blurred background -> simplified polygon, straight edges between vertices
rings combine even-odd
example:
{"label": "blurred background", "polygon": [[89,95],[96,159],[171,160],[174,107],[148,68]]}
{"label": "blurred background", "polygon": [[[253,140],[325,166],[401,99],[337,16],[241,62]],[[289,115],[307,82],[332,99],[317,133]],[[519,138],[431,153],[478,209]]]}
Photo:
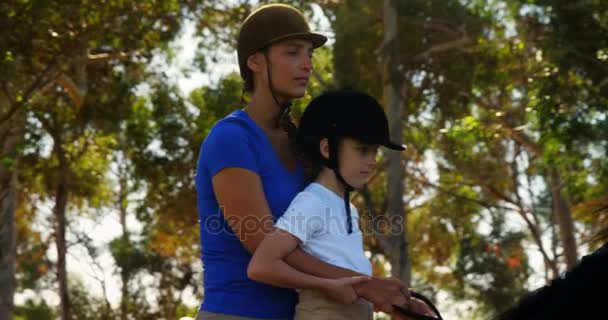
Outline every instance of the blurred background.
{"label": "blurred background", "polygon": [[[549,282],[599,245],[592,236],[608,224],[608,215],[595,212],[594,205],[608,197],[608,1],[596,0],[323,0],[319,1],[284,1],[304,11],[314,30],[329,36],[329,43],[314,52],[314,71],[307,96],[295,102],[293,115],[296,120],[311,97],[331,88],[354,87],[374,94],[385,106],[395,138],[409,147],[402,155],[381,155],[378,168],[365,190],[354,194],[353,201],[364,213],[365,247],[378,275],[396,276],[433,299],[448,319],[487,319],[506,309],[525,293]],[[172,319],[194,315],[203,297],[198,224],[193,177],[200,145],[215,122],[245,104],[234,48],[239,25],[254,8],[268,1],[117,0],[71,1],[9,0],[0,2],[0,319]]]}

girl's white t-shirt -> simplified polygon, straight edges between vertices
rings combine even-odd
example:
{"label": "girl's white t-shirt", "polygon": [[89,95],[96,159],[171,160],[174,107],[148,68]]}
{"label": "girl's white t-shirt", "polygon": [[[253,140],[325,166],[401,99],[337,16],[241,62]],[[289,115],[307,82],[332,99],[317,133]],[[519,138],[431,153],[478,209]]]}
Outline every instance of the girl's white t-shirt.
{"label": "girl's white t-shirt", "polygon": [[372,272],[371,264],[364,252],[362,235],[358,223],[359,214],[356,208],[351,203],[352,233],[348,235],[347,226],[346,211],[344,205],[344,199],[322,185],[317,183],[311,183],[293,199],[289,207],[274,226],[290,233],[301,241],[301,248],[312,255],[327,263],[359,272],[370,276]]}

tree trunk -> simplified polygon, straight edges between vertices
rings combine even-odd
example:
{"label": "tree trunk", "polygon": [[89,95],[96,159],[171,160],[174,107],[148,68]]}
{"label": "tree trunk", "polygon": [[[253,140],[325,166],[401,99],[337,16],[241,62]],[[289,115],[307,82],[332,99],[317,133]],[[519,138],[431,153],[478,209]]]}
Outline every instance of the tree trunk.
{"label": "tree trunk", "polygon": [[71,320],[70,303],[68,289],[68,284],[66,264],[67,245],[65,237],[67,225],[66,213],[68,198],[68,189],[67,185],[68,165],[60,139],[55,139],[55,150],[59,163],[59,172],[56,192],[54,213],[55,217],[55,236],[57,251],[57,273],[59,285],[60,307],[61,320]]}
{"label": "tree trunk", "polygon": [[[119,218],[122,229],[122,240],[126,242],[129,241],[129,236],[126,222],[127,214],[127,197],[129,192],[128,181],[128,172],[127,165],[122,164],[118,164],[119,185],[118,198],[118,207],[120,216]],[[120,314],[120,320],[128,320],[128,315],[129,293],[128,287],[130,278],[129,270],[121,269],[121,291]],[[124,158],[123,161],[127,161]]]}
{"label": "tree trunk", "polygon": [[[16,218],[15,214],[16,206],[17,175],[15,163],[16,154],[15,151],[17,147],[21,142],[23,138],[22,117],[13,116],[13,121],[0,123],[0,227],[0,320],[13,320],[16,264]],[[8,98],[0,92],[0,115],[3,115],[11,107]]]}
{"label": "tree trunk", "polygon": [[175,281],[175,278],[171,276],[170,271],[166,269],[161,272],[160,284],[159,301],[161,313],[164,319],[175,319],[177,312],[177,301],[175,301],[174,296],[173,288],[171,284]]}
{"label": "tree trunk", "polygon": [[562,190],[562,183],[560,173],[555,169],[551,169],[549,182],[552,196],[552,208],[555,219],[559,227],[559,234],[562,244],[567,268],[570,269],[577,263],[577,246],[574,234],[574,227],[569,202]]}
{"label": "tree trunk", "polygon": [[16,174],[14,170],[10,170],[4,165],[0,163],[0,320],[8,320],[13,319],[15,280],[16,253],[15,251],[16,239],[15,211],[16,205]]}
{"label": "tree trunk", "polygon": [[[391,272],[393,276],[400,279],[409,285],[411,278],[410,263],[408,254],[407,227],[403,198],[404,190],[405,168],[400,151],[386,151],[388,164],[387,179],[388,200],[387,213],[391,226],[390,233],[388,237],[389,241],[390,252],[387,252],[392,267]],[[397,35],[397,13],[391,0],[385,0],[383,9],[384,25],[384,39],[381,51],[383,74],[383,97],[387,109],[391,139],[397,143],[402,142],[402,134],[401,113],[403,104],[402,91],[404,82],[403,77],[398,69],[399,64],[399,41]]]}

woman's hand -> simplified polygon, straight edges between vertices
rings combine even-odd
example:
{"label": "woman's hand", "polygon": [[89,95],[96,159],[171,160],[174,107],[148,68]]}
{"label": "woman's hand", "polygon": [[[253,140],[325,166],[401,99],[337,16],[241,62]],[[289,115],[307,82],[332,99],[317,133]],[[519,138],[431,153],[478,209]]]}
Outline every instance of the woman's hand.
{"label": "woman's hand", "polygon": [[375,311],[380,311],[391,314],[395,311],[391,305],[406,306],[410,299],[410,295],[409,290],[405,284],[401,281],[393,278],[373,277],[371,280],[353,285],[354,288],[358,296],[362,297],[374,304]]}
{"label": "woman's hand", "polygon": [[[404,306],[411,311],[419,314],[429,316],[436,317],[438,316],[434,312],[429,305],[428,305],[423,301],[416,298],[412,297],[409,301],[407,306]],[[390,315],[394,318],[392,319],[405,320],[415,320],[412,318],[402,314],[395,310],[396,311]]]}
{"label": "woman's hand", "polygon": [[353,285],[363,283],[372,279],[368,276],[354,276],[352,277],[347,277],[335,279],[326,279],[323,285],[320,289],[325,295],[334,300],[344,304],[351,304],[355,302],[358,298],[357,294],[353,288]]}

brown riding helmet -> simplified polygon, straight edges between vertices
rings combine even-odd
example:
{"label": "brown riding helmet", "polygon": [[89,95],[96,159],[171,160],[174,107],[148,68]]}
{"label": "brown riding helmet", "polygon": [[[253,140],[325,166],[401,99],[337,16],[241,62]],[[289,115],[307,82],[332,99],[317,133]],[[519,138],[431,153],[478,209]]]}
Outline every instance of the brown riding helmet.
{"label": "brown riding helmet", "polygon": [[241,77],[245,80],[250,76],[251,72],[248,68],[246,61],[253,54],[269,45],[278,41],[296,38],[297,39],[303,39],[311,41],[314,48],[320,47],[327,41],[326,37],[320,34],[311,32],[308,24],[301,12],[291,6],[283,4],[271,4],[262,6],[250,14],[245,20],[242,25],[238,36],[237,45],[237,49],[238,59]]}

